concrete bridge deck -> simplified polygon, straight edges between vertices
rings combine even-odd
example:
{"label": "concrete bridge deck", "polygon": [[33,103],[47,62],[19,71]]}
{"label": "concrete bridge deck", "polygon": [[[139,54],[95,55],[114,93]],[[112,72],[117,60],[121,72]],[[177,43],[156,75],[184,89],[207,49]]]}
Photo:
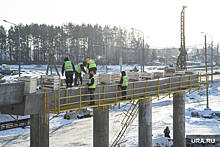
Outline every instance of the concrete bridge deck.
{"label": "concrete bridge deck", "polygon": [[[69,88],[54,91],[46,90],[43,92],[38,92],[31,94],[25,94],[21,97],[22,86],[16,86],[20,88],[13,88],[14,84],[12,84],[13,89],[20,90],[18,91],[19,95],[15,92],[9,93],[6,91],[12,88],[5,88],[5,92],[1,92],[7,94],[3,97],[4,98],[0,97],[0,110],[2,114],[23,115],[29,115],[41,113],[51,113],[58,114],[61,112],[91,107],[103,106],[108,105],[116,105],[121,102],[129,101],[134,100],[139,100],[154,97],[158,97],[161,95],[170,94],[202,87],[202,83],[201,78],[198,74],[190,74],[192,75],[177,76],[168,78],[164,78],[148,80],[141,81],[129,82],[126,90],[127,96],[127,100],[120,100],[120,94],[121,92],[116,83],[109,85],[100,85],[96,86],[95,94],[95,105],[88,105],[89,100],[89,96],[87,86]],[[6,97],[8,99],[12,99],[11,103],[5,102]],[[19,82],[20,85],[23,82]],[[7,97],[9,94],[11,97]]]}
{"label": "concrete bridge deck", "polygon": [[[197,74],[192,74],[188,75],[178,76],[168,78],[164,78],[133,82],[129,82],[127,89],[127,100],[120,100],[120,91],[117,84],[107,85],[98,85],[95,91],[95,105],[88,105],[89,97],[87,87],[76,87],[62,90],[37,92],[32,94],[25,94],[23,95],[13,94],[7,98],[11,99],[7,101],[4,101],[8,94],[7,89],[11,87],[1,88],[5,91],[1,90],[0,105],[0,110],[2,114],[25,115],[30,115],[31,123],[31,127],[30,134],[31,138],[30,147],[49,146],[49,117],[48,113],[58,114],[65,111],[74,110],[79,110],[83,108],[93,107],[94,111],[93,126],[93,146],[100,147],[109,147],[109,133],[108,135],[109,127],[109,109],[119,103],[127,101],[128,102],[139,100],[139,146],[145,146],[143,147],[151,146],[152,142],[152,97],[159,98],[160,95],[169,96],[173,93],[173,108],[175,109],[173,118],[174,128],[174,144],[178,144],[179,147],[185,147],[185,92],[191,92],[194,90],[201,90],[201,88],[206,86],[202,79],[201,75]],[[15,89],[19,86],[22,90],[22,84],[18,86],[11,88]],[[19,99],[19,101],[15,100]]]}

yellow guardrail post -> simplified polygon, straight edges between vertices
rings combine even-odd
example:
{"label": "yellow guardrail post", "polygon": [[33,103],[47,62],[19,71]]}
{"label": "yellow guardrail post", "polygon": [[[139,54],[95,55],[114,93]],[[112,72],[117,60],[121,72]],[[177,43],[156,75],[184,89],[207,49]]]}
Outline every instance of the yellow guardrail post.
{"label": "yellow guardrail post", "polygon": [[182,86],[182,76],[180,76],[180,84],[179,89],[180,87],[180,92],[181,94]]}
{"label": "yellow guardrail post", "polygon": [[88,85],[87,87],[87,90],[86,99],[88,105]]}
{"label": "yellow guardrail post", "polygon": [[99,88],[99,107],[100,105],[100,96],[101,98],[100,93],[100,85]]}
{"label": "yellow guardrail post", "polygon": [[48,97],[48,90],[46,90],[47,92],[47,110],[49,110],[48,105],[49,105],[48,102],[49,104]]}
{"label": "yellow guardrail post", "polygon": [[[105,99],[105,83],[103,86],[103,103]],[[104,107],[103,105],[103,112],[105,112]]]}
{"label": "yellow guardrail post", "polygon": [[45,118],[44,116],[45,120],[45,124],[47,122],[46,117],[46,104],[47,106],[46,101],[46,93],[44,89],[44,112]]}
{"label": "yellow guardrail post", "polygon": [[56,91],[55,94],[55,113],[57,112],[56,109],[57,111],[56,106],[57,108],[56,103]]}
{"label": "yellow guardrail post", "polygon": [[[67,108],[68,98],[68,89],[66,87],[66,106]],[[68,111],[66,111],[66,117],[68,120]]]}
{"label": "yellow guardrail post", "polygon": [[200,76],[198,71],[198,85],[199,83],[198,91],[199,93],[200,85]]}
{"label": "yellow guardrail post", "polygon": [[115,103],[117,106],[117,94],[118,88],[117,90],[118,86],[117,84],[116,87],[116,103]]}
{"label": "yellow guardrail post", "polygon": [[170,80],[169,85],[169,98],[171,98],[170,93],[171,95],[171,78],[169,78],[169,82]]}
{"label": "yellow guardrail post", "polygon": [[148,86],[148,80],[146,80],[145,89],[145,98],[147,104],[147,98]]}
{"label": "yellow guardrail post", "polygon": [[159,97],[160,85],[160,80],[158,78],[158,99],[159,101]]}
{"label": "yellow guardrail post", "polygon": [[189,94],[191,94],[191,90],[192,80],[192,76],[190,75],[189,74],[190,86]]}
{"label": "yellow guardrail post", "polygon": [[133,82],[133,97],[135,94],[135,82]]}
{"label": "yellow guardrail post", "polygon": [[202,76],[200,72],[200,86],[201,88],[202,80]]}
{"label": "yellow guardrail post", "polygon": [[58,90],[58,115],[60,112],[60,90]]}
{"label": "yellow guardrail post", "polygon": [[80,110],[81,108],[81,86],[80,88]]}
{"label": "yellow guardrail post", "polygon": [[105,85],[103,85],[103,103],[105,99]]}
{"label": "yellow guardrail post", "polygon": [[131,100],[133,100],[133,83],[131,83]]}

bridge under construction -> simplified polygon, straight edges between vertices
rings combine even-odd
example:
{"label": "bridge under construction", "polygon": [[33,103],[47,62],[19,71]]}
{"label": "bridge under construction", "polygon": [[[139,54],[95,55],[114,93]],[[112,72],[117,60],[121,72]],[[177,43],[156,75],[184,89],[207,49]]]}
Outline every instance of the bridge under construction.
{"label": "bridge under construction", "polygon": [[30,115],[30,147],[49,146],[49,121],[54,118],[49,118],[49,113],[56,114],[58,115],[63,112],[66,112],[66,116],[70,117],[67,111],[74,110],[76,111],[72,115],[78,112],[82,109],[93,108],[94,113],[93,120],[93,146],[98,147],[109,147],[109,109],[117,106],[117,107],[121,108],[129,104],[133,105],[127,112],[126,117],[124,120],[124,125],[122,129],[111,146],[117,146],[126,130],[129,125],[137,114],[137,110],[139,114],[139,125],[138,142],[140,147],[152,146],[152,101],[156,99],[160,100],[166,97],[173,98],[173,140],[174,146],[185,147],[185,93],[190,93],[203,90],[208,86],[208,82],[199,74],[188,74],[180,76],[169,77],[147,80],[129,82],[126,92],[126,100],[121,100],[121,91],[116,83],[108,85],[101,84],[96,87],[95,94],[94,105],[89,105],[90,99],[89,101],[88,87],[86,86],[69,88],[68,89],[48,90],[42,90],[32,94],[23,94],[24,82],[4,83],[0,84],[0,110],[2,114],[17,115]]}

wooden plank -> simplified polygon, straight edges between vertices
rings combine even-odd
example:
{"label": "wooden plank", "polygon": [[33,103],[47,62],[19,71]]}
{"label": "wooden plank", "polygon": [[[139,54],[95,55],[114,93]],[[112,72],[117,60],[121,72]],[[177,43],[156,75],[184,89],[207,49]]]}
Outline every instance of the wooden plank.
{"label": "wooden plank", "polygon": [[193,74],[194,73],[194,69],[189,69],[185,71],[185,74]]}
{"label": "wooden plank", "polygon": [[161,72],[154,72],[154,78],[161,78],[165,77],[165,72],[163,71],[159,71]]}
{"label": "wooden plank", "polygon": [[154,73],[153,72],[149,72],[147,73],[140,73],[142,74],[141,77],[143,79],[153,79],[154,77]]}
{"label": "wooden plank", "polygon": [[175,74],[178,75],[184,75],[185,73],[185,71],[176,71]]}

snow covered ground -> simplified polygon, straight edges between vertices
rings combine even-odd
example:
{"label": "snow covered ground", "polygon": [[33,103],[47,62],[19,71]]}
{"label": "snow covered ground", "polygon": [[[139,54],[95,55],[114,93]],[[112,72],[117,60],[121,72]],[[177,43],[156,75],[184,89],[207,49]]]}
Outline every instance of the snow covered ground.
{"label": "snow covered ground", "polygon": [[[62,113],[57,117],[50,121],[50,147],[63,147],[61,146],[76,147],[80,146],[87,147],[92,147],[93,135],[92,118],[78,119],[73,119],[67,120],[62,118],[66,113]],[[192,117],[191,112],[195,110],[199,110],[203,111],[206,106],[206,92],[204,89],[203,91],[190,94],[185,95],[186,102],[185,109],[186,107],[185,118],[185,135],[220,135],[220,120],[217,115],[211,119],[200,117]],[[152,104],[153,108],[152,109],[153,114],[152,115],[153,127],[152,125],[153,141],[152,146],[172,146],[172,141],[164,137],[163,131],[167,125],[170,129],[170,135],[173,139],[173,99],[167,97],[159,101],[155,99]],[[30,127],[26,127],[25,129],[20,128],[3,131],[0,131],[0,146],[9,147],[25,147],[30,146]],[[127,110],[130,106],[120,109],[119,110],[117,106],[110,110],[110,119],[109,123],[110,127],[110,143],[116,138],[115,134],[120,130],[121,126],[121,122],[124,117],[122,111]],[[138,118],[137,116],[129,127],[125,135],[123,142],[121,143],[121,147],[133,147],[138,146]],[[209,90],[209,105],[212,110],[209,112],[216,111],[220,111],[220,101],[219,97],[220,93],[220,81],[215,79],[214,83],[210,83]],[[35,65],[31,65],[27,66],[23,66],[22,69],[23,73],[22,76],[27,75],[41,74],[45,74],[46,65],[42,65],[42,67]],[[0,122],[3,122],[13,120],[9,115],[0,114]],[[111,65],[113,66],[108,66],[110,72],[119,72],[119,66],[115,66]],[[135,65],[131,66],[124,65],[122,70],[129,70],[133,69]],[[98,67],[98,72],[105,72],[105,67]],[[15,76],[8,76],[4,77],[8,80],[11,79],[15,79],[17,75]],[[26,118],[30,116],[19,116],[19,118]],[[215,75],[216,79],[220,77],[219,75]],[[136,65],[138,69],[141,67]],[[150,68],[157,68],[155,67],[147,67]],[[15,65],[14,68],[18,68]]]}

